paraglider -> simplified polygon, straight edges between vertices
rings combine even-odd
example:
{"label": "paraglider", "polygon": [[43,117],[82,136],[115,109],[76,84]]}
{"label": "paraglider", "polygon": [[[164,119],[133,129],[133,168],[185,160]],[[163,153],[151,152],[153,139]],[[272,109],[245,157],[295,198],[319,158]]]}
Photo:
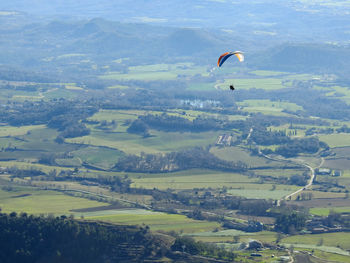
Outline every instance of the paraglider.
{"label": "paraglider", "polygon": [[[242,52],[240,51],[235,51],[233,52],[227,52],[221,55],[218,60],[217,65],[219,67],[221,67],[226,60],[233,55],[235,55],[241,63],[242,62],[244,61],[244,56]],[[230,90],[235,90],[235,87],[232,85],[230,85]]]}
{"label": "paraglider", "polygon": [[244,56],[242,52],[240,51],[235,51],[233,52],[227,52],[221,55],[219,58],[217,63],[218,67],[221,67],[223,64],[230,56],[235,55],[241,63],[242,62],[244,61]]}

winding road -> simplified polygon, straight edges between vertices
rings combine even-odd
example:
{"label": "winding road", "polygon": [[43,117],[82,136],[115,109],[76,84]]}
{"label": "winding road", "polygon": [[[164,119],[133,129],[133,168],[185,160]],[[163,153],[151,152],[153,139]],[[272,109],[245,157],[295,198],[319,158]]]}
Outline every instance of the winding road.
{"label": "winding road", "polygon": [[[315,175],[315,169],[310,166],[309,164],[296,162],[302,165],[310,170],[310,178],[307,184],[302,188],[288,195],[281,199],[282,201],[283,199],[286,200],[293,198],[291,197],[311,187],[314,181]],[[321,158],[321,163],[315,168],[318,168],[322,166],[324,162],[324,158],[322,156]]]}
{"label": "winding road", "polygon": [[[282,157],[271,157],[262,153],[259,148],[259,155],[260,155],[270,160],[281,162],[293,163],[294,164],[301,165],[307,168],[310,172],[310,178],[307,183],[306,185],[294,192],[282,198],[277,201],[277,206],[280,206],[280,202],[284,200],[288,200],[292,198],[295,195],[311,187],[314,181],[315,175],[315,169],[308,164],[303,160],[298,161],[296,160],[289,160]],[[321,161],[319,165],[315,168],[318,168],[322,166],[324,162],[324,158],[322,157],[321,156]]]}

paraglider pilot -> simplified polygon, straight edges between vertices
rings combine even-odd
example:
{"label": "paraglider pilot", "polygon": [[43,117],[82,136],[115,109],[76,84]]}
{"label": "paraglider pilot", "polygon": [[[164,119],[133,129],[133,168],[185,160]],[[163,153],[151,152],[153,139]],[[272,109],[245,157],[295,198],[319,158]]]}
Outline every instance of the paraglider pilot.
{"label": "paraglider pilot", "polygon": [[[241,63],[242,62],[244,61],[244,56],[242,52],[240,51],[235,51],[233,52],[227,52],[221,55],[218,60],[217,65],[219,67],[221,67],[223,64],[230,56],[235,55]],[[235,90],[234,85],[230,85],[230,90]]]}

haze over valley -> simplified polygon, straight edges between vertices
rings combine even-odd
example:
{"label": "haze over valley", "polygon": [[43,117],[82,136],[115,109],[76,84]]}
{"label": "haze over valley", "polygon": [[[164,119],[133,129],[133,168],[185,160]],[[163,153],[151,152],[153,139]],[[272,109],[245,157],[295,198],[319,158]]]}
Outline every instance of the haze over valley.
{"label": "haze over valley", "polygon": [[[349,262],[350,241],[350,163],[350,4],[346,1],[294,1],[256,0],[247,2],[239,0],[171,1],[167,0],[71,1],[14,0],[0,3],[0,216],[0,262]],[[216,66],[220,55],[232,51],[242,51],[245,59],[241,62],[234,56],[228,58],[221,67]]]}

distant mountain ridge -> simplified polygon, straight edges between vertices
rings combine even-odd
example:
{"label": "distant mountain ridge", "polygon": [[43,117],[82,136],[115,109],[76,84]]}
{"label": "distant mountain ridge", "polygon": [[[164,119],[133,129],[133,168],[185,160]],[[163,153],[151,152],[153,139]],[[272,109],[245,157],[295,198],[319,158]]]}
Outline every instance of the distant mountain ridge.
{"label": "distant mountain ridge", "polygon": [[[191,56],[210,52],[215,54],[221,51],[226,44],[231,43],[230,40],[223,40],[223,33],[198,29],[163,27],[144,24],[133,24],[107,21],[103,19],[93,19],[88,21],[68,22],[56,20],[48,23],[33,23],[14,28],[0,29],[0,35],[3,40],[0,44],[0,57],[3,64],[18,64],[22,60],[29,56],[40,64],[48,57],[57,56],[68,54],[83,54],[95,57],[95,58],[107,56],[116,58],[120,57],[150,57],[159,56],[160,60],[164,56]],[[35,67],[35,62],[31,64]]]}
{"label": "distant mountain ridge", "polygon": [[[170,27],[136,23],[123,23],[97,18],[86,20],[73,21],[56,19],[52,21],[23,20],[17,21],[13,18],[18,16],[24,18],[22,14],[14,14],[7,16],[0,16],[0,22],[4,22],[0,32],[0,66],[18,68],[23,68],[26,72],[37,71],[43,74],[61,71],[65,76],[75,71],[77,77],[81,74],[85,76],[94,76],[103,74],[102,68],[107,65],[118,70],[124,70],[131,65],[159,63],[169,63],[189,61],[203,65],[215,65],[218,55],[229,50],[244,50],[247,57],[245,64],[252,68],[263,69],[270,69],[280,71],[328,73],[337,73],[349,79],[350,57],[349,45],[325,44],[321,42],[288,42],[282,39],[278,41],[270,40],[268,36],[255,37],[213,29]],[[122,58],[128,58],[127,62],[118,65],[113,61]],[[97,64],[100,71],[92,70]]]}
{"label": "distant mountain ridge", "polygon": [[252,58],[251,62],[254,67],[275,70],[297,72],[326,74],[335,73],[335,72],[343,78],[350,80],[350,45],[344,46],[340,46],[328,44],[296,44],[291,43],[285,44],[270,49],[262,54],[257,54]]}
{"label": "distant mountain ridge", "polygon": [[61,0],[46,1],[42,0],[31,1],[27,0],[15,0],[11,1],[1,1],[0,10],[15,10],[42,17],[50,17],[76,19],[89,19],[97,17],[115,21],[159,24],[163,26],[221,28],[233,30],[237,33],[259,36],[264,34],[276,39],[287,38],[291,40],[322,41],[345,41],[349,40],[350,19],[348,14],[350,10],[350,3],[338,0],[320,1],[312,1],[308,2],[295,0],[289,1],[267,0],[256,0],[250,1],[238,0],[234,1],[222,0],[193,0],[189,1],[183,0],[120,0],[116,1],[100,0],[81,0],[77,1]]}

